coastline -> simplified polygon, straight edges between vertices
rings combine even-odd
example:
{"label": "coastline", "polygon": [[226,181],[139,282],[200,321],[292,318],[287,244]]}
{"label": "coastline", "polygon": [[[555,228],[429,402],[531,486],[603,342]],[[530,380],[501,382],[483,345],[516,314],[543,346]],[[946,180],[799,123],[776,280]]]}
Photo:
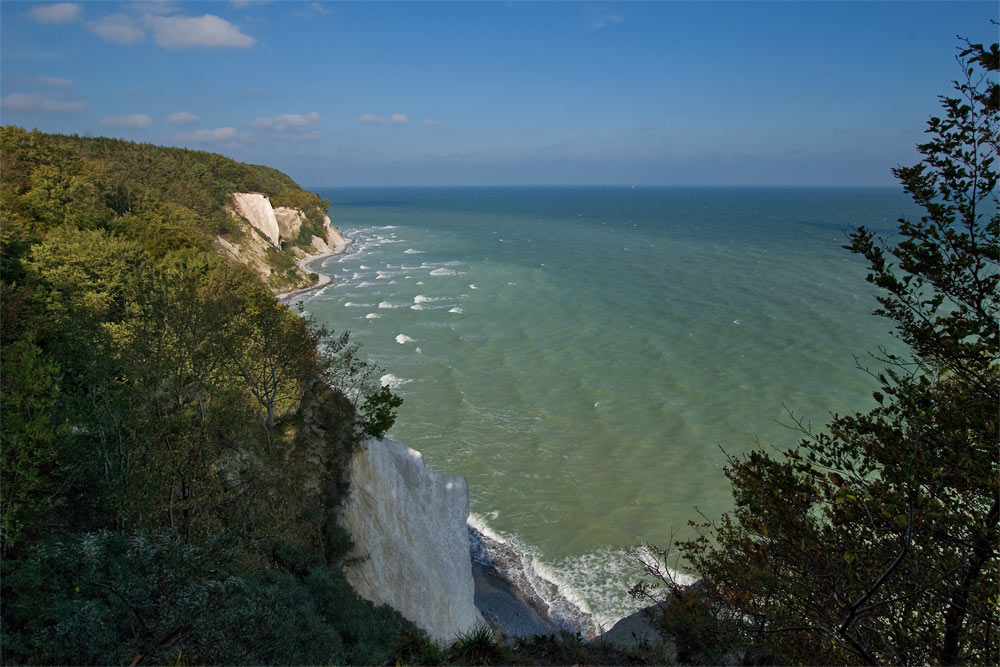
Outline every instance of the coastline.
{"label": "coastline", "polygon": [[[331,275],[316,272],[318,276],[317,281],[311,285],[275,294],[275,299],[281,303],[287,304],[290,299],[322,288],[334,283],[334,279]],[[305,256],[297,262],[297,266],[303,271],[307,273],[313,273],[308,269],[307,265],[315,261],[325,260],[327,258],[345,253],[353,240],[349,239],[345,239],[345,243],[337,245],[332,252],[327,252],[310,255]]]}
{"label": "coastline", "polygon": [[477,519],[467,522],[474,579],[476,584],[476,606],[491,625],[509,637],[516,637],[557,635],[565,631],[587,642],[600,634],[602,630],[588,611],[580,608],[562,595],[554,584],[539,577],[534,570],[531,556],[500,536],[493,534]]}

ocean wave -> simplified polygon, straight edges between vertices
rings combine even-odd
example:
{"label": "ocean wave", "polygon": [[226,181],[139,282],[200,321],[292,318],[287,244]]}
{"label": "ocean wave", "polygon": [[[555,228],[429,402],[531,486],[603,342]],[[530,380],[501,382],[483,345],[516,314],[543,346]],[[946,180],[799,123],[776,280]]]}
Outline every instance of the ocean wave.
{"label": "ocean wave", "polygon": [[455,270],[451,269],[443,268],[438,268],[430,271],[429,275],[434,276],[453,276],[458,274]]}
{"label": "ocean wave", "polygon": [[501,534],[491,529],[483,516],[470,513],[467,523],[469,529],[470,553],[473,559],[482,564],[496,569],[501,576],[509,580],[522,592],[532,598],[540,606],[546,609],[550,619],[564,630],[590,638],[597,634],[598,627],[589,610],[576,604],[560,590],[560,586],[546,576],[548,568],[539,561],[538,554],[514,536]]}
{"label": "ocean wave", "polygon": [[364,317],[367,319],[378,319],[382,317],[383,316],[377,313],[369,313]]}
{"label": "ocean wave", "polygon": [[392,374],[385,374],[380,379],[380,385],[387,386],[391,389],[397,389],[404,385],[413,381],[414,380],[400,378]]}
{"label": "ocean wave", "polygon": [[398,334],[395,338],[396,342],[402,345],[410,342],[414,342],[416,340],[404,334]]}
{"label": "ocean wave", "polygon": [[424,251],[418,250],[416,250],[411,248],[404,251],[402,252],[405,254],[424,254]]}
{"label": "ocean wave", "polygon": [[451,313],[460,314],[464,312],[462,308],[457,306],[452,308],[447,312]]}
{"label": "ocean wave", "polygon": [[[608,630],[618,621],[644,607],[644,602],[632,599],[624,593],[642,576],[638,561],[653,564],[656,558],[644,548],[626,549],[607,546],[595,551],[550,562],[543,559],[536,549],[526,544],[516,535],[504,534],[491,528],[488,520],[495,519],[499,513],[493,512],[485,515],[470,513],[468,520],[471,556],[477,562],[497,569],[500,574],[515,584],[520,590],[543,604],[551,620],[565,630],[589,638]],[[669,569],[669,573],[681,586],[694,583],[694,577]]]}

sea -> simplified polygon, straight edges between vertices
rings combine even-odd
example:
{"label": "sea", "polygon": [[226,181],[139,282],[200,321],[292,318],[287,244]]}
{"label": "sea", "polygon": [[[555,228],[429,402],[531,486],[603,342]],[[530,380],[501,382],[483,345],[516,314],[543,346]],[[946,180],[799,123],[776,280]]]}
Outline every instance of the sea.
{"label": "sea", "polygon": [[[820,431],[833,415],[873,408],[872,351],[900,349],[889,322],[870,313],[877,305],[863,259],[843,249],[849,231],[861,225],[891,238],[898,218],[919,213],[898,188],[696,188],[620,187],[315,188],[331,202],[331,220],[353,242],[346,253],[309,266],[336,279],[330,286],[298,298],[307,313],[339,331],[348,330],[382,369],[382,381],[405,399],[389,436],[419,451],[432,469],[469,479],[471,525],[486,555],[547,604],[557,623],[583,634],[597,633],[646,604],[629,596],[649,544],[663,547],[698,534],[689,523],[716,520],[733,505],[723,469],[729,459],[759,448],[775,452],[793,446],[804,436],[795,426]],[[691,576],[681,560],[668,563],[682,579]]]}

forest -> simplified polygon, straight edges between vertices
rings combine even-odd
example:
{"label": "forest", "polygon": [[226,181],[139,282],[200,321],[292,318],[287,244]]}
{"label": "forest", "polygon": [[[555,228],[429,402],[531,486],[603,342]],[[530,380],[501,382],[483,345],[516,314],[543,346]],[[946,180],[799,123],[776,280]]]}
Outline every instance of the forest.
{"label": "forest", "polygon": [[267,285],[244,266],[214,252],[212,238],[242,233],[227,210],[232,191],[265,191],[277,203],[315,212],[320,225],[328,204],[270,168],[240,164],[218,155],[106,139],[57,136],[5,126],[2,130],[2,454],[3,662],[59,664],[216,663],[364,663],[384,661],[394,636],[414,628],[391,610],[375,608],[354,596],[338,565],[349,544],[333,518],[346,481],[340,478],[344,458],[362,435],[381,435],[388,429],[400,400],[378,384],[378,368],[363,358],[347,332],[335,333],[278,304]]}

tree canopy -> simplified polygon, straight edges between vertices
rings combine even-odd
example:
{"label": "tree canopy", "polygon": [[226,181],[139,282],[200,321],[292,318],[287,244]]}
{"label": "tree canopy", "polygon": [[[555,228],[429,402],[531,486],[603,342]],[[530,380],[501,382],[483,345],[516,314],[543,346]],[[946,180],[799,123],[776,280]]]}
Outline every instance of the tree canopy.
{"label": "tree canopy", "polygon": [[[224,230],[232,191],[263,190],[279,203],[325,211],[327,204],[275,170],[236,163],[221,156],[110,140],[54,136],[4,126],[0,132],[3,164],[0,296],[0,410],[0,551],[3,561],[0,661],[68,664],[150,662],[380,662],[388,653],[394,634],[414,628],[391,612],[377,611],[353,595],[339,567],[348,541],[333,519],[344,489],[342,468],[355,441],[366,434],[380,436],[391,426],[399,400],[378,384],[378,367],[363,358],[347,332],[337,334],[285,308],[246,266],[216,254],[209,239]],[[320,438],[302,416],[305,408],[340,437]],[[330,385],[324,407],[313,404],[321,383]],[[375,423],[367,415],[378,407],[386,418]],[[330,469],[316,469],[316,458],[332,461]]]}

